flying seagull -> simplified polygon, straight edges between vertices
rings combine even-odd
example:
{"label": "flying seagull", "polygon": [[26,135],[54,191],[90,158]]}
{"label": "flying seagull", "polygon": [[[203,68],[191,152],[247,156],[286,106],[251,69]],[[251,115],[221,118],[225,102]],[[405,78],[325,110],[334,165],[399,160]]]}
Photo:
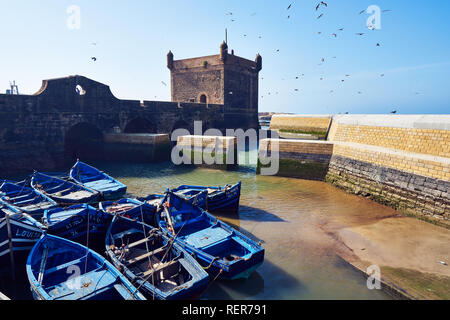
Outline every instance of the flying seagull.
{"label": "flying seagull", "polygon": [[167,84],[163,81],[160,82],[165,86],[167,86]]}
{"label": "flying seagull", "polygon": [[323,1],[321,1],[316,7],[316,11],[321,7],[319,6],[323,6],[327,7],[327,3],[326,3]]}
{"label": "flying seagull", "polygon": [[323,14],[321,14],[316,18],[319,19],[324,16],[323,15]]}
{"label": "flying seagull", "polygon": [[362,13],[366,12],[366,10],[362,10],[359,14],[364,14]]}
{"label": "flying seagull", "polygon": [[96,57],[91,57],[91,58],[94,62],[98,60],[97,59]]}
{"label": "flying seagull", "polygon": [[356,33],[356,35],[357,35],[361,36],[365,34],[363,33]]}
{"label": "flying seagull", "polygon": [[380,43],[377,43],[376,46],[379,47],[381,46]]}
{"label": "flying seagull", "polygon": [[292,4],[290,4],[287,9],[288,10],[291,8]]}

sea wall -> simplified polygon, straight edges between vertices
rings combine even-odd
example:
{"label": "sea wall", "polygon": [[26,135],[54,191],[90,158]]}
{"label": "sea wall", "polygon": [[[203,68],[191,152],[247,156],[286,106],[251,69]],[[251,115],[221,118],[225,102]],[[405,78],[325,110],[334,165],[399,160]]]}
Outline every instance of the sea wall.
{"label": "sea wall", "polygon": [[331,128],[330,127],[328,140],[332,141],[351,142],[388,148],[422,154],[426,154],[446,157],[450,157],[450,115],[347,115],[339,116],[333,116]]}
{"label": "sea wall", "polygon": [[[313,179],[323,179],[348,192],[366,197],[410,215],[445,225],[450,225],[450,115],[339,115],[331,118],[327,142],[284,140],[280,141],[280,175],[311,179],[307,174],[308,170]],[[271,152],[274,141],[267,140],[261,143],[260,153]],[[316,167],[326,166],[326,173],[322,176]]]}
{"label": "sea wall", "polygon": [[104,143],[102,144],[103,152],[102,158],[112,161],[131,161],[144,163],[149,162],[149,163],[154,162],[166,161],[170,159],[170,152],[171,148],[170,139],[168,134],[104,134]]}
{"label": "sea wall", "polygon": [[271,120],[270,129],[273,130],[278,130],[281,132],[286,132],[304,134],[308,134],[325,138],[331,123],[332,115],[274,115]]}
{"label": "sea wall", "polygon": [[[157,133],[170,134],[177,129],[185,129],[194,135],[194,121],[202,121],[203,131],[212,128],[221,130],[258,128],[257,110],[247,110],[229,105],[186,103],[155,101],[123,100],[116,98],[112,93],[109,86],[81,76],[70,76],[65,78],[44,80],[39,91],[33,95],[10,95],[0,94],[0,177],[34,170],[50,170],[72,163],[77,158],[87,161],[98,157],[90,151],[102,149],[101,143],[104,135],[117,132],[126,133]],[[80,88],[84,89],[82,93],[76,92]]]}
{"label": "sea wall", "polygon": [[203,136],[190,135],[188,136],[179,136],[177,142],[176,148],[172,152],[172,159],[177,163],[177,158],[185,164],[224,170],[231,170],[237,167],[238,163],[237,156],[237,137]]}
{"label": "sea wall", "polygon": [[[322,141],[309,141],[293,140],[271,139],[264,139],[260,141],[260,151],[259,153],[260,159],[267,157],[274,157],[274,152],[278,152],[279,156],[279,170],[277,175],[282,176],[314,180],[324,180],[327,174],[329,165],[333,152],[333,143]],[[259,167],[263,167],[260,163]]]}

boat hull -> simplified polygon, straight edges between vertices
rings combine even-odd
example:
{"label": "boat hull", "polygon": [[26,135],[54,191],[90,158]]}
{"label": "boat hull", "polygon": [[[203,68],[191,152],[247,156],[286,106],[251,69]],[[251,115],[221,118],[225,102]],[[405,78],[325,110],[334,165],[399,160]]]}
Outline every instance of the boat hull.
{"label": "boat hull", "polygon": [[[166,206],[165,212],[157,215],[157,222],[161,229],[169,236],[175,239],[175,242],[181,246],[201,264],[213,278],[219,277],[223,279],[228,279],[232,280],[242,278],[248,278],[264,261],[265,250],[258,244],[244,235],[218,219],[199,207],[193,205],[187,200],[171,192],[167,192],[165,202],[170,204],[169,210]],[[168,212],[171,216],[173,228],[169,227],[169,223],[167,217]]]}
{"label": "boat hull", "polygon": [[104,258],[95,252],[74,242],[54,236],[44,235],[36,244],[29,255],[26,269],[32,292],[36,300],[145,300],[144,296],[110,263]]}
{"label": "boat hull", "polygon": [[9,211],[0,209],[0,266],[10,265],[10,248],[7,225],[5,214],[10,214],[10,221],[13,249],[14,259],[17,261],[25,260],[30,251],[43,234],[44,226],[36,221],[32,221],[32,217],[28,218],[22,217],[19,219],[20,216]]}
{"label": "boat hull", "polygon": [[91,166],[80,161],[78,161],[72,168],[70,171],[70,178],[74,181],[83,186],[96,191],[100,193],[100,198],[103,200],[116,200],[121,198],[125,195],[127,190],[127,186],[103,172]]}
{"label": "boat hull", "polygon": [[56,209],[46,211],[44,215],[44,221],[47,225],[49,234],[63,238],[85,245],[96,247],[101,247],[108,227],[112,219],[112,216],[100,210],[98,210],[88,205],[76,205],[65,209]]}
{"label": "boat hull", "polygon": [[[205,210],[211,213],[237,213],[239,210],[239,205],[241,193],[241,182],[240,182],[233,186],[217,187],[191,186],[181,186],[171,191],[173,192],[189,201],[193,202],[194,196],[198,194],[199,198],[196,204]],[[205,191],[206,195],[202,195]]]}
{"label": "boat hull", "polygon": [[[113,220],[108,231],[106,239],[106,252],[111,262],[120,270],[146,295],[148,299],[167,300],[196,300],[206,289],[209,282],[209,276],[195,260],[177,244],[173,242],[159,231],[150,226],[127,218],[116,216]],[[148,264],[158,263],[163,264],[168,264],[166,269],[172,271],[156,271],[152,272]],[[171,282],[180,277],[184,280],[175,284],[171,284],[167,287],[167,281]],[[153,234],[147,240],[143,240],[147,234]],[[129,245],[130,239],[139,240]],[[140,272],[147,272],[146,276],[140,275]],[[124,248],[119,246],[124,243],[128,243]],[[146,252],[151,256],[146,255],[138,256]],[[175,265],[176,272],[170,265]]]}

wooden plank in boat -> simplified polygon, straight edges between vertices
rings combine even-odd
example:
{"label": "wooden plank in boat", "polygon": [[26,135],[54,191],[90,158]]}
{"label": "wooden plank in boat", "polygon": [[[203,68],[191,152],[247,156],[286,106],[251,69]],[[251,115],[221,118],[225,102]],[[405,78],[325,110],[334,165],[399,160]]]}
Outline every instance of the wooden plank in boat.
{"label": "wooden plank in boat", "polygon": [[153,251],[140,256],[126,261],[126,266],[130,266],[149,257],[153,256],[157,254],[166,250],[167,248],[168,247],[164,246]]}
{"label": "wooden plank in boat", "polygon": [[159,264],[156,268],[153,268],[141,274],[142,277],[147,277],[153,274],[154,272],[155,274],[158,272],[164,270],[162,269],[167,269],[172,266],[179,263],[177,260],[174,260],[167,263],[163,263]]}
{"label": "wooden plank in boat", "polygon": [[145,243],[151,240],[151,238],[147,238],[140,240],[136,242],[132,243],[127,246],[128,248],[132,248]]}

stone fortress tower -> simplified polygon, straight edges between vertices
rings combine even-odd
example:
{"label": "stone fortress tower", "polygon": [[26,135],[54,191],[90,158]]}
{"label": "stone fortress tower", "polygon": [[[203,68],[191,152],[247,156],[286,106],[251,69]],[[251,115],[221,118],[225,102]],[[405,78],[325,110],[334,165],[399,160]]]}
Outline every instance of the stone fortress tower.
{"label": "stone fortress tower", "polygon": [[258,112],[258,87],[259,73],[262,69],[262,57],[258,54],[254,62],[234,55],[234,52],[229,53],[227,44],[223,42],[220,47],[220,54],[195,58],[179,60],[174,60],[174,54],[170,51],[167,56],[167,66],[171,72],[171,96],[172,102],[184,102],[214,104],[220,104],[229,107]]}

